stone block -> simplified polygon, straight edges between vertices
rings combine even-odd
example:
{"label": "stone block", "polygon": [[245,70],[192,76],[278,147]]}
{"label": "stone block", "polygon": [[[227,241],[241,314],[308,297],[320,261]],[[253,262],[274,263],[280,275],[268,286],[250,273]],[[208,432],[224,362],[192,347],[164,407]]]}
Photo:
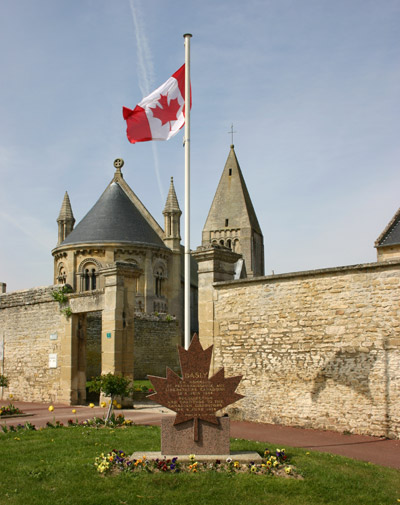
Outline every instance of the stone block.
{"label": "stone block", "polygon": [[193,420],[182,423],[174,426],[175,416],[164,416],[161,422],[161,455],[167,455],[171,454],[178,455],[186,455],[190,454],[203,455],[213,455],[217,454],[230,455],[230,449],[229,441],[230,437],[230,422],[229,417],[218,417],[219,424],[215,425],[204,421],[199,420],[199,435],[197,443],[194,441],[193,430]]}

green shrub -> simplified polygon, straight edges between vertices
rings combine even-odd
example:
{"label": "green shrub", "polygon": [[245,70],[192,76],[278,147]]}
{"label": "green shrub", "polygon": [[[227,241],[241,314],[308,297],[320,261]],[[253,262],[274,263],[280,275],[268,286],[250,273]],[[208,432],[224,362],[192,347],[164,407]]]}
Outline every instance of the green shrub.
{"label": "green shrub", "polygon": [[5,376],[1,374],[0,375],[0,387],[8,387],[8,378]]}
{"label": "green shrub", "polygon": [[110,406],[106,418],[105,422],[108,423],[113,408],[114,398],[118,396],[123,397],[129,396],[132,391],[131,380],[120,375],[109,373],[107,374],[103,374],[94,378],[86,384],[90,392],[102,393],[106,396],[111,398]]}

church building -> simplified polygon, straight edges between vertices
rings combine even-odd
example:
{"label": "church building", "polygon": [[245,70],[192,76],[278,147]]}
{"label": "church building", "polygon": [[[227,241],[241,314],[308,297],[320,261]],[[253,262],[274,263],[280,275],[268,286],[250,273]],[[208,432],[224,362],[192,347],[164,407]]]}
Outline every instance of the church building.
{"label": "church building", "polygon": [[179,322],[183,323],[180,220],[181,214],[172,179],[164,211],[164,231],[125,181],[121,169],[124,162],[118,158],[114,164],[116,168],[114,177],[97,202],[74,229],[75,222],[68,194],[65,194],[58,220],[58,244],[52,252],[54,259],[54,284],[69,284],[74,292],[83,293],[104,289],[104,277],[101,273],[102,268],[117,261],[123,261],[136,265],[140,273],[136,282],[135,311],[147,313],[167,313],[175,316]]}

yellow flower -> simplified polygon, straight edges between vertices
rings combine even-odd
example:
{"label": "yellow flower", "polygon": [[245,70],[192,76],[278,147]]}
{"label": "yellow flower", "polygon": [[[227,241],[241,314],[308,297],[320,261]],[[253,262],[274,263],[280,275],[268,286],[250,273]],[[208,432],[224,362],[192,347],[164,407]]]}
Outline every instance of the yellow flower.
{"label": "yellow flower", "polygon": [[106,402],[102,401],[100,405],[101,405],[102,408],[105,408],[106,406]]}
{"label": "yellow flower", "polygon": [[286,467],[285,470],[286,474],[290,475],[288,474],[290,474],[292,469],[290,468],[292,467]]}
{"label": "yellow flower", "polygon": [[193,461],[195,460],[196,456],[194,454],[190,454],[189,457],[190,460]]}
{"label": "yellow flower", "polygon": [[14,437],[14,441],[15,440],[19,441],[21,439],[18,437]]}
{"label": "yellow flower", "polygon": [[234,462],[234,467],[237,468],[240,466],[239,462],[237,461]]}
{"label": "yellow flower", "polygon": [[112,403],[114,407],[115,406],[117,405],[117,401],[115,400],[114,399]]}
{"label": "yellow flower", "polygon": [[9,398],[12,399],[13,399],[13,394],[9,394]]}
{"label": "yellow flower", "polygon": [[54,411],[54,406],[50,405],[48,408],[49,411],[52,412]]}
{"label": "yellow flower", "polygon": [[121,404],[117,404],[116,407],[117,409],[121,409],[122,408]]}
{"label": "yellow flower", "polygon": [[94,403],[90,403],[89,406],[90,408],[94,408],[95,404],[94,406]]}
{"label": "yellow flower", "polygon": [[72,409],[72,413],[75,414],[76,414],[76,409]]}
{"label": "yellow flower", "polygon": [[268,467],[271,467],[272,464],[270,460],[268,461],[266,462],[268,463],[266,463]]}

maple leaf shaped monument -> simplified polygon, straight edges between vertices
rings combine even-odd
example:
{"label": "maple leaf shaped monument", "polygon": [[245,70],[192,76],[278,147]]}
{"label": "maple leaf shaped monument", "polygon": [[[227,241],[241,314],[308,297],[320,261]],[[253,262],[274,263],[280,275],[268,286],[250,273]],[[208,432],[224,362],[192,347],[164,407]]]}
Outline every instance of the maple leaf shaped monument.
{"label": "maple leaf shaped monument", "polygon": [[196,333],[188,349],[178,346],[182,377],[177,374],[167,367],[166,378],[147,376],[157,392],[147,397],[177,413],[174,423],[176,425],[193,419],[194,435],[194,441],[198,442],[198,425],[200,420],[218,425],[219,421],[215,412],[235,402],[245,396],[234,392],[243,376],[224,378],[224,368],[220,369],[216,374],[209,378],[209,371],[213,345],[204,351]]}
{"label": "maple leaf shaped monument", "polygon": [[168,93],[165,95],[161,95],[155,108],[149,107],[153,113],[153,117],[157,118],[161,120],[162,126],[168,122],[170,123],[170,131],[171,129],[171,121],[175,121],[177,118],[177,113],[180,108],[177,98],[171,99],[168,104]]}

